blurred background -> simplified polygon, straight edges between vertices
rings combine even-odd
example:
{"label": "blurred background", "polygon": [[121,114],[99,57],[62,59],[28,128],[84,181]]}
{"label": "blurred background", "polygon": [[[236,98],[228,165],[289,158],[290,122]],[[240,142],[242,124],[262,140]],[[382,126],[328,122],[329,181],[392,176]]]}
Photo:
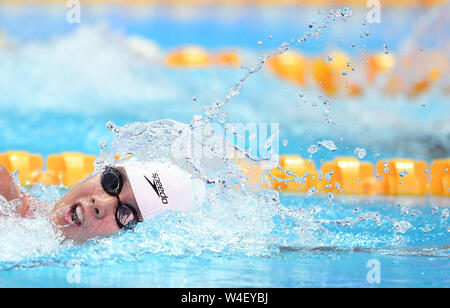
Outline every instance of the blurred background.
{"label": "blurred background", "polygon": [[[0,5],[0,151],[22,150],[43,155],[71,151],[98,155],[101,142],[108,142],[114,136],[104,127],[109,120],[121,126],[136,121],[151,121],[166,118],[188,123],[194,115],[203,113],[202,106],[223,100],[231,87],[245,75],[248,67],[254,67],[261,56],[270,54],[284,42],[291,42],[290,52],[270,59],[260,72],[249,77],[239,95],[234,97],[225,108],[234,122],[280,123],[280,152],[312,157],[317,162],[340,155],[354,156],[373,162],[385,157],[397,156],[428,160],[450,156],[450,88],[448,70],[450,50],[449,33],[450,7],[447,1],[418,0],[276,1],[258,0],[208,1],[86,1],[2,1]],[[331,9],[351,10],[351,16],[321,25]],[[318,147],[317,153],[309,147],[323,140],[332,140],[336,148]]]}

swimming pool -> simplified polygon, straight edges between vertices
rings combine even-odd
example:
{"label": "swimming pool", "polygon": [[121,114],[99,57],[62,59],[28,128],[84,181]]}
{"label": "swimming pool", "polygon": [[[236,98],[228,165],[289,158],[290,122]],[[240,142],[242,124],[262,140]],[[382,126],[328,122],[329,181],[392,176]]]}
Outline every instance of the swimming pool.
{"label": "swimming pool", "polygon": [[[423,200],[415,203],[410,200],[402,200],[406,203],[413,202],[406,208],[391,205],[392,200],[362,202],[357,200],[349,201],[342,200],[330,202],[325,198],[304,199],[298,196],[282,196],[282,202],[290,208],[312,209],[318,213],[313,216],[323,229],[314,230],[315,242],[308,245],[296,246],[296,240],[287,240],[284,245],[277,244],[266,249],[253,251],[254,255],[245,250],[236,248],[215,253],[206,248],[201,252],[180,251],[176,248],[158,252],[156,248],[146,243],[146,239],[139,228],[134,235],[89,244],[85,247],[74,248],[33,258],[26,258],[20,262],[1,262],[1,287],[37,286],[44,287],[212,287],[397,287],[401,286],[420,287],[441,287],[449,284],[448,237],[446,209],[435,211]],[[375,264],[379,264],[380,274],[380,284],[369,279]],[[382,217],[398,221],[411,223],[411,229],[404,230]],[[380,217],[379,226],[374,218],[376,212]]]}
{"label": "swimming pool", "polygon": [[[0,286],[83,287],[107,286],[164,287],[388,287],[396,286],[444,287],[450,284],[448,198],[385,198],[290,195],[281,195],[281,202],[292,217],[261,214],[255,207],[239,214],[242,220],[255,216],[254,226],[232,220],[211,228],[210,217],[199,215],[194,225],[189,216],[163,218],[154,227],[144,223],[136,231],[90,242],[82,247],[59,244],[44,225],[31,227],[24,223],[19,232],[11,232],[6,222],[1,228]],[[181,70],[167,67],[162,60],[139,57],[127,47],[127,39],[133,34],[155,41],[161,53],[179,45],[194,44],[213,50],[234,47],[244,55],[244,61],[254,63],[260,54],[303,32],[317,12],[315,8],[264,10],[240,10],[231,21],[223,16],[224,10],[211,9],[199,15],[179,17],[168,8],[123,14],[117,9],[87,11],[81,25],[66,24],[64,8],[56,7],[51,10],[20,8],[12,15],[9,8],[1,7],[0,26],[16,45],[13,49],[0,49],[0,97],[1,129],[0,151],[21,149],[46,155],[66,151],[76,151],[98,155],[101,142],[110,142],[114,136],[104,128],[109,120],[121,125],[137,121],[151,121],[168,118],[187,123],[207,104],[223,99],[230,86],[242,77],[242,69],[226,67]],[[354,155],[355,146],[367,149],[366,161],[375,162],[380,157],[401,156],[429,160],[450,155],[448,100],[440,91],[431,91],[411,103],[408,97],[387,98],[377,92],[367,92],[355,101],[344,98],[333,98],[331,115],[335,120],[335,126],[324,122],[319,90],[301,88],[283,81],[266,69],[248,79],[243,90],[225,108],[236,122],[279,122],[281,131],[281,153],[295,153],[309,158],[308,146],[324,139],[338,140],[336,152],[323,149],[311,156],[316,163],[342,155]],[[386,13],[387,24],[398,23],[399,27],[379,27],[366,25],[371,37],[360,42],[361,24],[358,15],[347,23],[336,23],[316,41],[304,45],[302,52],[313,54],[338,46],[356,57],[360,54],[348,43],[356,41],[370,50],[378,50],[386,43],[395,51],[398,36],[408,37],[408,23],[395,19],[395,11]],[[175,219],[184,220],[186,230],[172,229]],[[58,188],[46,193],[54,197],[64,192]],[[419,11],[411,11],[405,19],[421,16]],[[371,275],[378,269],[379,282]],[[237,230],[226,230],[227,222]]]}

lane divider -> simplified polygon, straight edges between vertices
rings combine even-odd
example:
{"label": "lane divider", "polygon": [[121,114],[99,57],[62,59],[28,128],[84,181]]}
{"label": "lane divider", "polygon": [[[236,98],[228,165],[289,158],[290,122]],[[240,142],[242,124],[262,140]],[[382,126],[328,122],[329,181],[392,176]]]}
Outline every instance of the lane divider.
{"label": "lane divider", "polygon": [[196,46],[188,46],[181,48],[177,49],[169,53],[166,58],[166,65],[170,67],[183,68],[199,68],[208,67],[212,65],[223,65],[227,66],[238,67],[241,63],[241,57],[237,52],[233,51],[224,51],[214,54],[210,54],[206,49]]}
{"label": "lane divider", "polygon": [[66,186],[73,186],[85,178],[94,171],[94,162],[97,156],[90,155],[86,155],[79,153],[68,152],[57,155],[50,155],[47,159],[47,169],[61,179],[62,183]]}
{"label": "lane divider", "polygon": [[373,189],[374,185],[370,185],[373,181],[373,166],[368,162],[359,161],[359,160],[353,157],[340,157],[331,162],[324,162],[321,167],[322,177],[320,184],[319,190],[325,192],[330,192],[336,194],[342,193],[349,194],[361,194],[384,193],[384,191],[376,190]]}
{"label": "lane divider", "polygon": [[[390,95],[405,93],[410,97],[417,97],[432,89],[434,85],[438,84],[447,71],[450,65],[446,57],[439,51],[423,54],[420,59],[422,67],[417,69],[418,78],[408,81],[406,77],[401,75],[401,70],[405,68],[405,61],[397,61],[395,54],[382,52],[370,54],[358,59],[352,59],[348,54],[341,50],[333,50],[318,56],[307,56],[297,51],[291,50],[283,54],[272,56],[267,63],[268,68],[278,77],[293,83],[301,87],[306,87],[313,84],[319,88],[327,96],[346,95],[350,97],[357,97],[363,94],[365,86],[373,86],[378,80],[385,84],[379,89]],[[207,68],[213,66],[221,66],[240,67],[242,60],[238,51],[231,50],[212,53],[199,46],[186,46],[169,52],[165,57],[166,66],[174,68]],[[361,76],[357,71],[365,71]],[[376,80],[384,75],[384,79]],[[409,62],[415,60],[409,58]]]}
{"label": "lane divider", "polygon": [[391,159],[393,160],[379,161],[376,166],[377,175],[381,177],[384,188],[387,195],[413,195],[417,196],[426,195],[427,191],[428,175],[429,172],[427,163],[423,161],[416,161],[409,159]]}
{"label": "lane divider", "polygon": [[[296,155],[282,155],[280,158],[279,167],[269,170],[263,170],[259,165],[249,165],[243,161],[236,161],[238,165],[247,176],[250,184],[255,184],[261,180],[261,177],[265,171],[264,187],[288,193],[305,193],[310,191],[328,194],[366,195],[423,196],[428,193],[433,195],[450,197],[450,158],[433,160],[429,169],[428,162],[401,158],[377,161],[376,168],[369,162],[361,161],[353,157],[338,157],[332,161],[322,163],[320,170],[316,170],[314,162]],[[0,155],[0,163],[11,172],[18,171],[18,177],[22,185],[33,183],[39,183],[47,185],[56,185],[63,184],[69,187],[76,185],[94,171],[94,163],[96,156],[73,152],[49,155],[46,161],[46,170],[43,170],[43,156],[36,154],[32,154],[22,151],[9,151]]]}
{"label": "lane divider", "polygon": [[28,182],[35,183],[40,183],[46,185],[56,185],[63,184],[66,186],[73,186],[85,178],[94,171],[94,162],[96,157],[92,155],[86,155],[79,153],[68,152],[57,155],[49,155],[46,162],[46,166],[47,170],[43,170],[43,156],[36,154],[32,154],[21,151],[9,151],[0,155],[0,163],[7,168],[10,173],[18,171],[18,178],[23,186]]}
{"label": "lane divider", "polygon": [[286,192],[306,192],[313,187],[317,186],[318,182],[318,174],[315,168],[314,162],[302,158],[296,155],[281,155],[279,166],[283,169],[275,168],[269,171],[272,177],[268,179],[271,188]]}
{"label": "lane divider", "polygon": [[430,189],[431,193],[435,195],[445,196],[450,197],[450,158],[448,159],[441,159],[433,161],[431,165],[431,170]]}
{"label": "lane divider", "polygon": [[[450,64],[444,52],[440,50],[430,51],[422,51],[419,56],[406,55],[398,60],[392,52],[383,52],[373,53],[354,59],[342,50],[331,50],[321,54],[313,56],[291,50],[285,53],[273,56],[268,61],[268,69],[279,78],[286,80],[304,88],[312,85],[318,87],[327,97],[342,95],[354,98],[363,95],[365,88],[377,85],[377,89],[386,94],[394,96],[406,94],[411,98],[420,96],[427,92],[437,88],[444,94],[448,93],[448,88],[443,81],[448,71]],[[167,67],[177,69],[201,69],[215,67],[227,67],[236,68],[240,67],[242,62],[241,53],[237,49],[221,50],[212,52],[200,46],[190,45],[175,49],[163,54],[164,62]],[[160,54],[154,42],[133,38],[129,47],[140,56],[146,55],[150,58],[159,58]],[[5,34],[0,33],[0,48],[4,48],[8,40]],[[414,77],[408,74],[411,70],[415,72]]]}
{"label": "lane divider", "polygon": [[43,159],[41,155],[35,154],[30,154],[26,152],[20,151],[9,151],[5,153],[0,153],[0,164],[7,168],[11,173],[15,171],[19,171],[17,176],[21,183],[24,183],[34,176],[34,174],[43,168]]}
{"label": "lane divider", "polygon": [[282,54],[274,56],[269,59],[267,63],[270,69],[277,75],[281,78],[291,81],[300,85],[306,85],[306,74],[308,70],[308,61],[303,55],[298,52],[293,51],[289,51]]}

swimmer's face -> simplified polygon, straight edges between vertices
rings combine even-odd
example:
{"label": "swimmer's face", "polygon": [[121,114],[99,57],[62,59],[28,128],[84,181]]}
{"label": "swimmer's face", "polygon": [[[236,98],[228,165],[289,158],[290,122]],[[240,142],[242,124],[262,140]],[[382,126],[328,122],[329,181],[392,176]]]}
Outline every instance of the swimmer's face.
{"label": "swimmer's face", "polygon": [[[55,206],[51,213],[51,219],[58,228],[62,232],[66,239],[71,239],[78,243],[82,243],[94,237],[111,235],[119,231],[119,227],[115,218],[118,206],[118,201],[116,197],[108,194],[103,188],[101,184],[101,173],[89,178],[78,184],[63,197]],[[139,218],[141,217],[138,207],[129,182],[124,169],[118,168],[123,178],[124,183],[123,188],[119,195],[121,203],[133,207],[138,214]]]}

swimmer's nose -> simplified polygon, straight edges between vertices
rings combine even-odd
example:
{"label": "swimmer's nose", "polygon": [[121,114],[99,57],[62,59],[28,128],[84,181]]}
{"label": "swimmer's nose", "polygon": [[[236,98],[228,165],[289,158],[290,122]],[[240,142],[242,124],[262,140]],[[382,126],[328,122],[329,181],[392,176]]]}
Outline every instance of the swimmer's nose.
{"label": "swimmer's nose", "polygon": [[118,204],[117,199],[116,197],[108,195],[104,195],[102,196],[95,196],[92,198],[92,202],[94,211],[94,214],[96,218],[101,219],[110,215],[114,215],[115,212]]}

